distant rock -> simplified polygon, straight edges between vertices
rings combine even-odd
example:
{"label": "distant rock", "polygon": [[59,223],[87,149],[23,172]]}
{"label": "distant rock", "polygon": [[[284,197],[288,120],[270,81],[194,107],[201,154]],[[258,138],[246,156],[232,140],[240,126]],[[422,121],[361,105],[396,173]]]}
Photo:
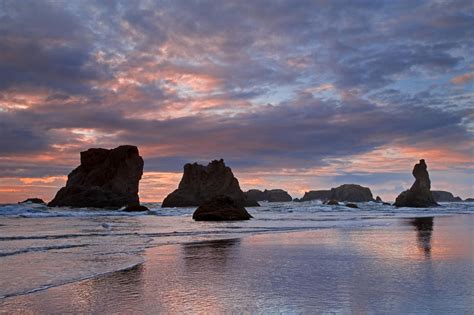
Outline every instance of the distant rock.
{"label": "distant rock", "polygon": [[324,204],[329,205],[339,205],[338,201],[333,199],[329,200],[328,200],[324,202]]}
{"label": "distant rock", "polygon": [[358,204],[350,203],[345,204],[346,207],[353,208],[360,208],[356,205]]}
{"label": "distant rock", "polygon": [[306,201],[317,200],[325,201],[331,199],[331,190],[317,190],[315,191],[311,191],[305,192],[304,196],[300,199],[298,200],[302,202]]}
{"label": "distant rock", "polygon": [[261,191],[257,189],[252,189],[244,193],[248,200],[262,201],[275,202],[287,202],[292,201],[292,197],[285,191],[281,189],[277,189],[267,190]]}
{"label": "distant rock", "polygon": [[435,190],[431,191],[431,192],[435,201],[438,202],[462,202],[462,199],[459,197],[454,197],[454,196],[451,192],[445,191],[433,191]]}
{"label": "distant rock", "polygon": [[198,208],[193,214],[193,219],[197,221],[223,221],[244,220],[248,220],[252,217],[241,204],[237,203],[234,199],[228,196],[223,195],[215,196],[202,204]]}
{"label": "distant rock", "polygon": [[335,188],[330,189],[332,190],[322,190],[312,191],[306,192],[304,196],[299,200],[302,201],[319,200],[323,201],[333,199],[338,201],[359,202],[364,202],[373,201],[373,197],[371,192],[369,188],[354,184],[345,184]]}
{"label": "distant rock", "polygon": [[122,211],[129,212],[138,212],[149,211],[149,210],[146,206],[140,205],[130,205],[132,206],[128,206]]}
{"label": "distant rock", "polygon": [[419,163],[414,166],[412,173],[415,178],[415,182],[410,189],[403,192],[397,197],[394,205],[397,207],[429,207],[438,206],[430,190],[431,184],[425,160],[421,159]]}
{"label": "distant rock", "polygon": [[21,202],[18,203],[20,204],[28,203],[39,204],[45,204],[45,202],[40,198],[29,198]]}
{"label": "distant rock", "polygon": [[375,200],[377,202],[383,202],[380,196],[377,196]]}
{"label": "distant rock", "polygon": [[302,201],[298,198],[294,198],[293,201],[296,202],[300,202]]}
{"label": "distant rock", "polygon": [[132,206],[139,205],[138,186],[143,173],[143,167],[144,163],[136,146],[126,145],[111,149],[93,148],[81,153],[81,164],[69,174],[66,186],[60,189],[53,200],[47,205],[51,207],[63,206],[78,207],[91,207],[117,209],[126,206]]}
{"label": "distant rock", "polygon": [[204,202],[216,196],[221,195],[230,197],[238,204],[244,206],[259,206],[258,202],[246,198],[239,185],[238,181],[234,176],[231,169],[225,165],[224,160],[213,160],[206,166],[195,163],[185,165],[183,176],[177,189],[171,193],[163,200],[162,207],[189,207],[198,206]]}
{"label": "distant rock", "polygon": [[474,198],[468,198],[463,201],[465,202],[474,202]]}

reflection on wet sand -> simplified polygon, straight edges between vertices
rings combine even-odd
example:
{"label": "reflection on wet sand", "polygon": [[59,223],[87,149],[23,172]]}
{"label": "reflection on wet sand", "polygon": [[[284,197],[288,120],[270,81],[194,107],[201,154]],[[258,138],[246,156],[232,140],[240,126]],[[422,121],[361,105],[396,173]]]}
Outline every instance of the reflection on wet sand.
{"label": "reflection on wet sand", "polygon": [[225,267],[227,261],[235,258],[239,255],[238,251],[240,243],[240,239],[224,239],[220,240],[215,240],[209,241],[188,243],[182,245],[182,256],[184,259],[185,265],[188,271],[192,272],[197,268],[201,268],[202,265],[212,265],[221,268]]}
{"label": "reflection on wet sand", "polygon": [[419,218],[415,218],[410,221],[411,225],[414,226],[417,232],[417,238],[418,248],[423,252],[425,257],[430,259],[431,255],[431,241],[433,229],[433,217],[421,217]]}

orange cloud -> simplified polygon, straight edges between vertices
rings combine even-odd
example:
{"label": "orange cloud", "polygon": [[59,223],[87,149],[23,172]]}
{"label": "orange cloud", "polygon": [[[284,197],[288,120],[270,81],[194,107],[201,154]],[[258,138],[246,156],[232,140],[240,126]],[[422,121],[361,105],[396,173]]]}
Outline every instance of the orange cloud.
{"label": "orange cloud", "polygon": [[469,82],[474,80],[474,73],[468,73],[452,78],[450,82],[453,84],[458,85],[465,84]]}

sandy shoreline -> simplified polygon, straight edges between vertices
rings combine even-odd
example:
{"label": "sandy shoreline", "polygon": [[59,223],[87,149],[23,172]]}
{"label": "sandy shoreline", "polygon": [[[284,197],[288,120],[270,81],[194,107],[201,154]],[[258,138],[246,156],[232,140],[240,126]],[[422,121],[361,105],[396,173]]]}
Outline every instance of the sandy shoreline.
{"label": "sandy shoreline", "polygon": [[418,219],[399,219],[396,224],[386,227],[332,229],[255,235],[239,238],[160,246],[146,250],[144,254],[145,263],[131,269],[22,296],[0,300],[0,312],[43,313],[53,314],[76,313],[200,313],[246,312],[253,313],[269,312],[302,313],[326,312],[349,313],[468,313],[473,311],[473,294],[474,290],[472,232],[474,218],[471,214]]}

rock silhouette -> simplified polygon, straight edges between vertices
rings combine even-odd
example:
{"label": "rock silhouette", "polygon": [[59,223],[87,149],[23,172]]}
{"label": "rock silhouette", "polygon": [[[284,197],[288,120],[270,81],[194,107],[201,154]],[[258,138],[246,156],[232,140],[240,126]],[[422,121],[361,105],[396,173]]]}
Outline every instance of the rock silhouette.
{"label": "rock silhouette", "polygon": [[292,201],[292,197],[285,191],[281,189],[277,189],[267,190],[261,191],[256,189],[252,189],[244,193],[247,198],[247,199],[252,200],[258,201],[279,202],[287,202]]}
{"label": "rock silhouette", "polygon": [[234,176],[231,169],[225,165],[223,159],[211,161],[206,167],[196,163],[185,165],[183,176],[177,189],[171,193],[163,200],[162,207],[188,207],[199,206],[204,202],[216,196],[221,195],[227,196],[231,198],[238,204],[242,206],[259,206],[256,201],[247,199],[240,187],[238,181]]}
{"label": "rock silhouette", "polygon": [[304,196],[298,201],[322,200],[320,201],[332,200],[354,202],[364,202],[373,201],[373,196],[369,188],[354,184],[345,184],[335,188],[330,189],[332,190],[322,190],[312,191],[306,192]]}
{"label": "rock silhouette", "polygon": [[60,189],[53,200],[47,205],[51,207],[61,206],[80,207],[91,207],[117,209],[126,206],[132,206],[139,205],[138,186],[143,173],[143,167],[144,163],[142,158],[139,154],[138,148],[130,145],[125,145],[112,149],[94,148],[81,152],[80,165],[69,174],[66,186]]}
{"label": "rock silhouette", "polygon": [[21,202],[19,202],[19,204],[28,203],[41,204],[45,204],[45,202],[40,198],[29,198]]}
{"label": "rock silhouette", "polygon": [[431,186],[429,175],[427,170],[427,166],[423,158],[419,163],[414,166],[412,173],[415,178],[415,182],[410,189],[403,192],[397,197],[394,205],[397,207],[429,207],[438,206],[430,190]]}
{"label": "rock silhouette", "polygon": [[228,196],[223,195],[219,195],[210,199],[202,204],[198,208],[193,214],[193,219],[197,221],[220,221],[243,220],[248,220],[252,217],[246,210],[243,206],[239,204],[232,198]]}
{"label": "rock silhouette", "polygon": [[451,192],[445,191],[431,191],[432,194],[435,201],[438,202],[462,202],[463,200],[459,197],[454,197],[454,196]]}

